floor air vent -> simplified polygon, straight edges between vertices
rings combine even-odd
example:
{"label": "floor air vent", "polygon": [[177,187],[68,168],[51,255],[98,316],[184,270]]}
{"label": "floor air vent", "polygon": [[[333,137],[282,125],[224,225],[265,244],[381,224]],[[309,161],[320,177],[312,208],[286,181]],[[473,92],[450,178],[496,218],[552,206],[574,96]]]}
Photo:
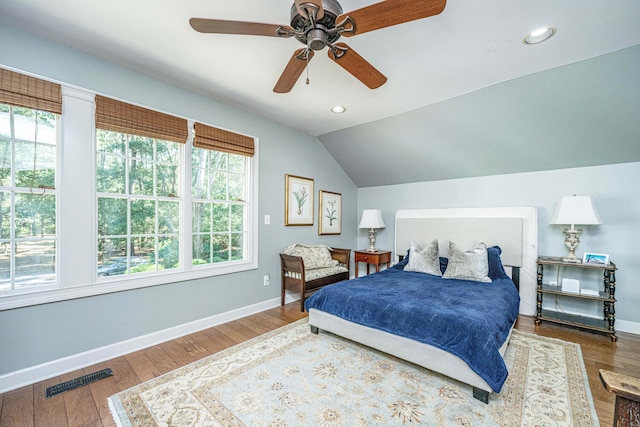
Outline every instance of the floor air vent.
{"label": "floor air vent", "polygon": [[57,385],[50,387],[46,388],[46,398],[48,398],[67,391],[75,389],[102,379],[113,375],[112,370],[108,368],[71,380],[67,381]]}

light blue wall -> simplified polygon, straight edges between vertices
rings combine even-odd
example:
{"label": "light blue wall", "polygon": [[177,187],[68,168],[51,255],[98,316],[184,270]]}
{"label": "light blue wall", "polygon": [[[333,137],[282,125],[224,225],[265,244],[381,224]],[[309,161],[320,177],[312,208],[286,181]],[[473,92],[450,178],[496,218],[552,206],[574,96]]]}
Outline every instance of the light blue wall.
{"label": "light blue wall", "polygon": [[[192,321],[280,297],[279,252],[293,242],[323,243],[339,247],[354,247],[356,231],[356,187],[316,138],[182,89],[145,76],[78,51],[0,25],[0,65],[20,70],[117,98],[254,136],[259,137],[259,268],[252,271],[30,307],[0,312],[0,375]],[[313,178],[315,182],[317,211],[317,190],[343,193],[343,228],[340,236],[318,236],[317,215],[314,226],[284,227],[284,177],[286,173]],[[263,287],[263,274],[271,274],[271,286]],[[271,225],[264,225],[264,214],[271,215]]]}
{"label": "light blue wall", "polygon": [[[580,257],[584,251],[609,254],[618,267],[616,316],[618,329],[640,333],[640,290],[635,279],[640,276],[640,261],[638,255],[640,232],[640,162],[601,166],[515,174],[363,188],[358,189],[358,211],[373,207],[382,209],[386,228],[378,233],[376,247],[393,250],[394,220],[395,211],[400,209],[473,207],[529,206],[538,208],[539,228],[539,255],[562,256],[568,251],[564,245],[563,226],[550,226],[548,222],[560,197],[576,194],[593,196],[604,224],[599,226],[582,226],[584,231],[577,252]],[[589,315],[598,315],[602,311],[597,305],[591,304],[587,307],[577,307],[573,301],[563,300],[560,305],[567,311],[576,311],[584,308]],[[365,231],[358,232],[358,247],[366,247],[368,241]]]}

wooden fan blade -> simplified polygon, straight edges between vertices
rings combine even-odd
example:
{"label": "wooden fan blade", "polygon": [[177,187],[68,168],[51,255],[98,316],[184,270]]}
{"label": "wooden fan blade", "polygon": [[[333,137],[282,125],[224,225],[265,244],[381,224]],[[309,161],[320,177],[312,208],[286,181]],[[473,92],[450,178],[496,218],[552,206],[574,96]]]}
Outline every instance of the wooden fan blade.
{"label": "wooden fan blade", "polygon": [[[307,50],[306,48],[302,48],[295,51],[280,77],[273,90],[276,93],[288,93],[293,87],[306,67],[308,62],[312,59],[314,54],[312,50]],[[307,51],[308,61],[304,55],[304,51]]]}
{"label": "wooden fan blade", "polygon": [[310,4],[315,6],[318,10],[316,14],[316,20],[321,19],[324,15],[324,11],[323,6],[321,0],[295,0],[296,9],[301,16],[305,18],[309,18],[308,17],[307,13],[304,7],[305,4]]}
{"label": "wooden fan blade", "polygon": [[294,31],[290,26],[282,25],[260,23],[211,19],[195,18],[191,18],[189,22],[192,28],[197,31],[203,33],[235,34],[246,35],[268,36],[288,38],[292,36]]}
{"label": "wooden fan blade", "polygon": [[440,14],[444,9],[446,4],[446,0],[387,0],[340,15],[336,20],[336,23],[340,23],[348,17],[352,19],[354,23],[353,31],[346,31],[341,34],[348,37],[355,35],[428,17]]}
{"label": "wooden fan blade", "polygon": [[375,89],[383,85],[388,79],[362,57],[352,49],[343,43],[338,43],[334,46],[344,49],[341,56],[336,57],[330,49],[328,53],[329,58],[338,64],[368,87],[371,89]]}

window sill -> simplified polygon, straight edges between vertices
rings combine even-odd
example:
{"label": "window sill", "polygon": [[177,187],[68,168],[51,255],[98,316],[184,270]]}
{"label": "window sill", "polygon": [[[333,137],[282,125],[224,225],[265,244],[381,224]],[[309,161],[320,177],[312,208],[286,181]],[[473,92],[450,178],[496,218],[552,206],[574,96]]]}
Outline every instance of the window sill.
{"label": "window sill", "polygon": [[257,262],[245,261],[214,268],[194,266],[190,271],[155,273],[151,275],[139,275],[102,279],[91,284],[62,288],[51,288],[4,296],[0,292],[0,311],[43,304],[130,290],[173,283],[246,271],[257,269]]}

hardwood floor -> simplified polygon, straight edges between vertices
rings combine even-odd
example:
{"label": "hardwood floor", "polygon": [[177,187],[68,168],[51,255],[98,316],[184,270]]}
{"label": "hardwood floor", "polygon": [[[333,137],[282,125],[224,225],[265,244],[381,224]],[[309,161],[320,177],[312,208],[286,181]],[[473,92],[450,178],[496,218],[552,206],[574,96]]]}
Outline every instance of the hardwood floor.
{"label": "hardwood floor", "polygon": [[[17,426],[115,426],[106,403],[109,396],[194,361],[307,316],[299,312],[299,303],[295,302],[283,307],[279,307],[120,357],[0,395],[0,427]],[[604,390],[598,376],[598,369],[602,368],[640,378],[640,335],[620,333],[618,343],[613,343],[606,336],[546,323],[536,327],[531,317],[520,316],[515,326],[518,330],[580,343],[596,408],[601,425],[612,425],[614,396]],[[100,370],[110,367],[115,375],[45,400],[45,388]]]}

